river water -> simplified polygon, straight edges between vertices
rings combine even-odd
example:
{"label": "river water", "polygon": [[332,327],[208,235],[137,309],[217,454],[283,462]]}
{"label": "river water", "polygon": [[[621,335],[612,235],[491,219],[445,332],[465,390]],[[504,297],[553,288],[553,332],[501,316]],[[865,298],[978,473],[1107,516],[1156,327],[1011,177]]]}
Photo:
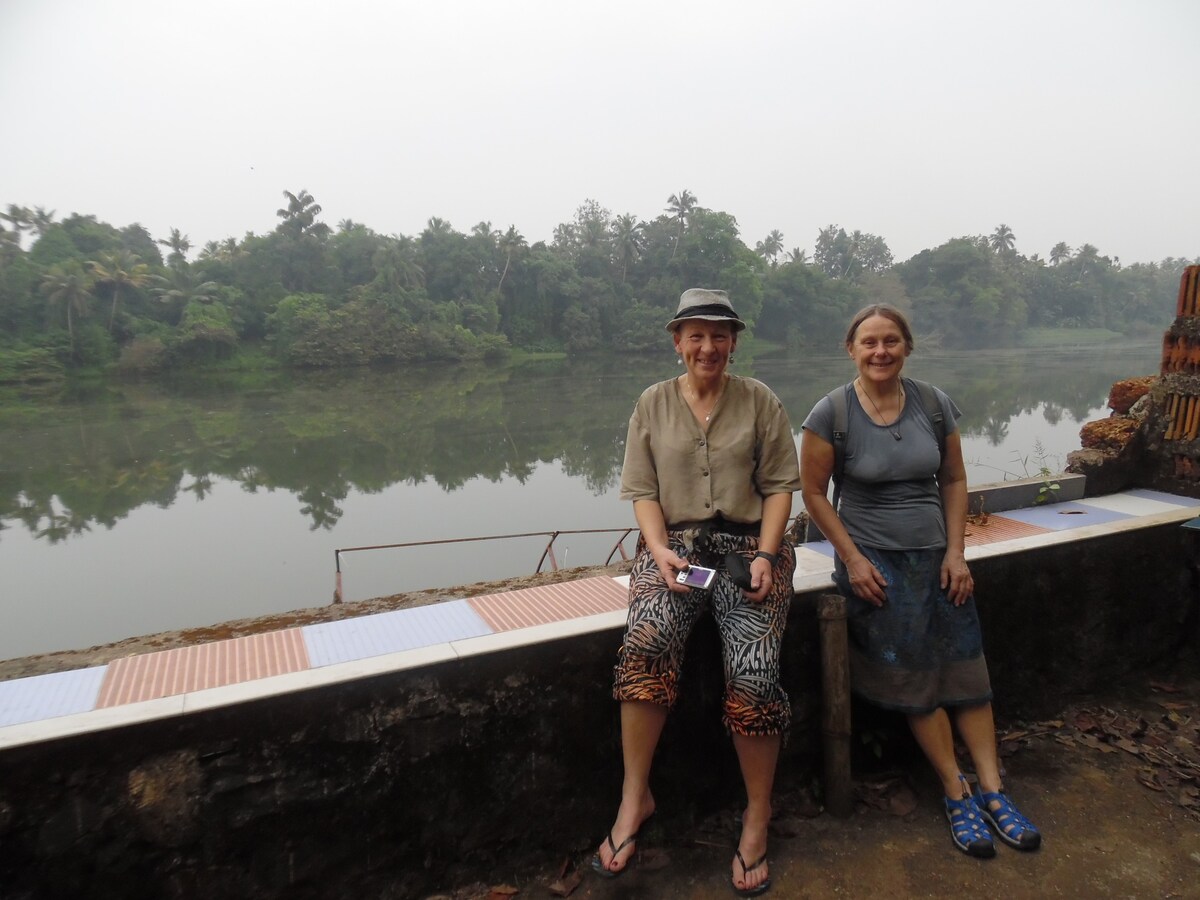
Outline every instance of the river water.
{"label": "river water", "polygon": [[[119,382],[0,396],[0,659],[103,643],[138,635],[328,604],[335,588],[336,548],[558,530],[625,528],[633,524],[631,507],[617,498],[624,431],[633,403],[644,386],[679,371],[672,358],[618,357],[414,370],[226,376],[179,382]],[[921,354],[911,357],[905,373],[944,387],[960,406],[969,481],[974,485],[1036,474],[1041,465],[1060,471],[1083,423],[1109,414],[1104,405],[1112,381],[1158,372],[1160,346],[1144,342],[1090,349]],[[537,569],[547,538],[533,538],[342,554],[345,600],[528,574]],[[855,374],[845,354],[744,357],[740,351],[733,371],[759,378],[777,390],[796,428],[823,393]],[[618,535],[561,535],[553,545],[560,566],[603,563]]]}

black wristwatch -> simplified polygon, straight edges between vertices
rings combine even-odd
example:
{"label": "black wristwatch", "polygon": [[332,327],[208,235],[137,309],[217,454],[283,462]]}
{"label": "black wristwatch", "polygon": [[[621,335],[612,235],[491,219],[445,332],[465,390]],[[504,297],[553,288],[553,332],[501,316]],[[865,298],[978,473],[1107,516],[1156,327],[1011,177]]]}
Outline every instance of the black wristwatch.
{"label": "black wristwatch", "polygon": [[777,563],[778,554],[774,554],[761,550],[760,550],[755,553],[755,558],[762,558],[767,560],[773,566]]}

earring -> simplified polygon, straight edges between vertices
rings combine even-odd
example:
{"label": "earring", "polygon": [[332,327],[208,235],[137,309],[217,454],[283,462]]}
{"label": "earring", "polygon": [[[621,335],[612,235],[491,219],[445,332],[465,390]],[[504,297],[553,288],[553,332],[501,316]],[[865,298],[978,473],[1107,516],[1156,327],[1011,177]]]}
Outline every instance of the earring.
{"label": "earring", "polygon": [[677,357],[677,364],[682,366],[683,362],[682,357]]}
{"label": "earring", "polygon": [[732,352],[729,356],[728,361],[731,365],[734,361],[734,355]]}

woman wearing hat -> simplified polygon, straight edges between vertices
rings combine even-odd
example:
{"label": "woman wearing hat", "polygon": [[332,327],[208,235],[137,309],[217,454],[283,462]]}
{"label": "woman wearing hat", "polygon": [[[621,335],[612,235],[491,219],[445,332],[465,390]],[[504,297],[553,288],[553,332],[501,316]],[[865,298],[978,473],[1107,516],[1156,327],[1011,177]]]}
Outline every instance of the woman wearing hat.
{"label": "woman wearing hat", "polygon": [[[738,894],[754,897],[770,888],[766,852],[773,780],[782,736],[790,720],[790,703],[779,682],[780,644],[793,591],[794,552],[782,538],[790,516],[792,493],[800,487],[796,448],[790,423],[780,400],[761,382],[727,372],[743,324],[723,290],[691,289],[682,294],[677,312],[667,326],[685,373],[644,390],[630,419],[620,497],[633,501],[640,537],[630,580],[628,623],[615,671],[613,694],[620,707],[624,779],[618,816],[591,863],[598,873],[611,878],[624,872],[635,852],[638,830],[656,808],[649,784],[652,759],[670,707],[675,701],[686,640],[700,612],[709,607],[720,634],[726,684],[723,720],[732,737],[747,793],[741,837],[732,862],[732,885]],[[692,564],[719,570],[707,589],[687,587],[676,580]],[[733,581],[741,562],[749,569],[742,588]]]}

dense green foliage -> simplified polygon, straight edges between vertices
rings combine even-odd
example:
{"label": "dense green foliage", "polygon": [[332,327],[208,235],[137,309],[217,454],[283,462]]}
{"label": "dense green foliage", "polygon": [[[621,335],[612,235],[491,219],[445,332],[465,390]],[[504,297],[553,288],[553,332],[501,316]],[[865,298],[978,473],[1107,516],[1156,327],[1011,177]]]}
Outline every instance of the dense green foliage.
{"label": "dense green foliage", "polygon": [[119,229],[80,213],[55,222],[54,213],[9,204],[0,227],[0,380],[39,380],[67,372],[111,367],[138,373],[208,365],[265,347],[284,366],[315,367],[477,359],[506,354],[512,348],[582,354],[599,349],[631,353],[661,349],[661,329],[683,288],[700,284],[728,289],[758,338],[792,346],[836,346],[849,315],[864,303],[884,299],[910,311],[922,335],[954,348],[1016,344],[1028,328],[1071,327],[1144,335],[1159,332],[1167,322],[1184,258],[1123,266],[1086,244],[1077,250],[1057,244],[1047,261],[1017,253],[1013,231],[1003,224],[991,235],[957,238],[896,264],[884,238],[831,225],[818,233],[812,259],[800,249],[784,252],[783,235],[775,229],[750,250],[730,213],[705,209],[688,190],[670,197],[663,214],[645,223],[587,201],[545,241],[530,245],[513,225],[503,232],[482,221],[465,234],[435,216],[418,236],[381,235],[364,225],[343,219],[336,231],[320,221],[321,208],[307,191],[286,192],[278,226],[268,234],[207,243],[189,263],[190,240],[176,228],[157,242],[137,223]]}

